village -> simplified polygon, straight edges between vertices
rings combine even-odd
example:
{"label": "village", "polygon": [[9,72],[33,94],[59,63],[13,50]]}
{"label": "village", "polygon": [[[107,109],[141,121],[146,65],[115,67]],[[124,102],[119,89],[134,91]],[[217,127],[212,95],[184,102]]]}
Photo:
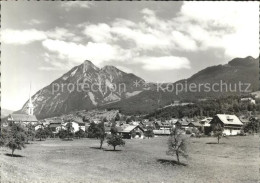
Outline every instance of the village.
{"label": "village", "polygon": [[[148,119],[144,118],[146,116],[128,116],[120,114],[118,110],[103,110],[79,111],[66,115],[38,120],[34,114],[34,107],[30,97],[27,109],[27,113],[21,114],[14,113],[9,115],[2,124],[3,128],[8,126],[8,123],[17,123],[21,124],[28,129],[33,130],[33,134],[37,136],[37,131],[47,130],[48,132],[43,137],[57,138],[62,130],[68,130],[68,123],[73,128],[70,128],[73,137],[79,137],[76,135],[80,133],[80,137],[88,137],[92,138],[94,137],[90,130],[91,125],[97,125],[103,122],[105,134],[111,134],[111,128],[115,127],[118,133],[125,139],[143,139],[151,136],[169,136],[171,133],[171,129],[176,128],[180,129],[183,134],[187,134],[193,137],[214,136],[214,132],[213,129],[214,125],[220,124],[222,128],[222,136],[234,136],[250,134],[258,132],[260,116],[258,114],[253,116],[249,110],[248,115],[237,116],[234,114],[217,114],[214,116],[199,116],[189,117],[185,116],[181,118],[161,119],[152,118]],[[256,105],[257,95],[252,96],[254,97],[241,97],[240,102],[246,105]],[[192,103],[181,103],[176,100],[172,106],[177,106],[192,105]],[[249,126],[254,126],[251,129],[245,128]]]}

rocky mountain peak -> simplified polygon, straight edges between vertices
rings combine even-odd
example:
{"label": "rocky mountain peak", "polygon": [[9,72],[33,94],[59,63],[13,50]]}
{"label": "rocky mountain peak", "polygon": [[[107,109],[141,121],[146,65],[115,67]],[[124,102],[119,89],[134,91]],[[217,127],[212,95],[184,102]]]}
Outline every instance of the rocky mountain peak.
{"label": "rocky mountain peak", "polygon": [[99,68],[90,61],[89,60],[85,60],[81,65],[82,66],[84,71],[88,71],[89,69],[93,69],[97,71],[100,70]]}

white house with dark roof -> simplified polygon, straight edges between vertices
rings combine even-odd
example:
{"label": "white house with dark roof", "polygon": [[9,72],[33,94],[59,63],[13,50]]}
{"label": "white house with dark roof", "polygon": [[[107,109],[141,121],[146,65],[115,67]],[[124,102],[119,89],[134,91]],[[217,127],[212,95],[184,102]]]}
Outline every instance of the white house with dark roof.
{"label": "white house with dark roof", "polygon": [[240,120],[236,115],[218,114],[210,121],[211,126],[213,126],[219,123],[223,128],[224,129],[223,134],[228,135],[235,135],[239,134],[243,125],[243,124]]}

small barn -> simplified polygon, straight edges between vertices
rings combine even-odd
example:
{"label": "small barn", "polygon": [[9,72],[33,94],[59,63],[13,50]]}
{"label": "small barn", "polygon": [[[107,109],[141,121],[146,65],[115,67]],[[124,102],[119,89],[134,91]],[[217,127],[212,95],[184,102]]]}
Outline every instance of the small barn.
{"label": "small barn", "polygon": [[123,138],[127,139],[138,138],[142,139],[143,137],[144,139],[144,129],[142,128],[138,125],[130,125],[128,126],[121,131],[118,132],[123,136]]}
{"label": "small barn", "polygon": [[243,125],[243,124],[240,120],[236,115],[218,114],[210,121],[210,123],[212,127],[217,124],[219,123],[223,128],[223,134],[228,135],[235,135],[239,134]]}

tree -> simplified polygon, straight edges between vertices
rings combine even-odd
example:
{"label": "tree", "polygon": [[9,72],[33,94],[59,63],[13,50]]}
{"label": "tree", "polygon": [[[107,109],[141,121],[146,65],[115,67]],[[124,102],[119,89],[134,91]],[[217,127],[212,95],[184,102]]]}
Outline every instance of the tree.
{"label": "tree", "polygon": [[7,129],[6,128],[2,128],[1,130],[0,139],[0,147],[1,147],[5,146],[7,134]]}
{"label": "tree", "polygon": [[127,118],[126,121],[127,125],[128,124],[132,121],[131,118]]}
{"label": "tree", "polygon": [[214,136],[217,137],[218,143],[219,145],[219,141],[223,134],[223,129],[220,123],[216,123],[218,124],[214,124],[212,128]]}
{"label": "tree", "polygon": [[115,121],[120,121],[120,117],[119,113],[117,113],[115,119]]}
{"label": "tree", "polygon": [[72,139],[74,135],[73,130],[74,132],[74,129],[72,125],[72,122],[67,122],[66,126],[66,130],[64,131],[67,133],[65,133],[68,140]]}
{"label": "tree", "polygon": [[260,121],[253,117],[251,119],[250,117],[250,122],[248,123],[243,127],[244,131],[245,132],[254,133],[258,133],[260,129]]}
{"label": "tree", "polygon": [[72,140],[72,139],[74,135],[74,129],[72,125],[72,122],[67,122],[66,127],[65,125],[65,129],[61,128],[61,130],[59,130],[58,134],[59,138],[63,139],[67,138],[67,140]]}
{"label": "tree", "polygon": [[0,147],[4,146],[5,144],[5,140],[3,136],[1,134],[0,139]]}
{"label": "tree", "polygon": [[135,138],[137,134],[135,130],[134,129],[131,133],[131,138]]}
{"label": "tree", "polygon": [[89,123],[90,122],[89,118],[86,116],[84,116],[82,120],[84,121],[82,122]]}
{"label": "tree", "polygon": [[88,137],[89,138],[95,138],[96,124],[93,122],[91,122],[89,127],[87,131]]}
{"label": "tree", "polygon": [[36,132],[35,137],[39,139],[40,139],[41,142],[43,140],[41,139],[46,139],[47,137],[47,131],[45,129],[41,128],[39,128]]}
{"label": "tree", "polygon": [[85,137],[85,133],[83,129],[82,131],[81,127],[76,133],[75,131],[75,135],[77,138],[81,138]]}
{"label": "tree", "polygon": [[28,144],[29,142],[28,141],[31,140],[33,141],[35,136],[35,131],[34,126],[30,123],[26,126],[26,130],[25,133],[27,137],[27,141],[26,143]]}
{"label": "tree", "polygon": [[180,155],[186,158],[187,156],[188,158],[187,149],[187,140],[184,134],[182,134],[181,130],[177,128],[173,128],[171,131],[170,138],[169,136],[168,143],[168,151],[165,153],[168,155],[176,155],[178,163],[180,163],[179,157]]}
{"label": "tree", "polygon": [[7,133],[5,138],[6,144],[6,146],[10,148],[12,151],[12,157],[14,152],[17,148],[17,150],[22,150],[20,149],[25,148],[26,136],[24,128],[19,124],[14,123],[10,123],[8,127]]}
{"label": "tree", "polygon": [[108,122],[107,118],[105,117],[101,120],[104,122]]}
{"label": "tree", "polygon": [[120,145],[118,146],[123,146],[125,145],[125,141],[123,140],[121,135],[115,134],[114,135],[110,135],[107,139],[108,146],[109,145],[113,146],[113,148],[114,152],[116,147],[116,146]]}
{"label": "tree", "polygon": [[110,131],[112,135],[116,135],[118,132],[117,128],[116,127],[116,123],[114,122],[113,121],[111,127]]}
{"label": "tree", "polygon": [[149,138],[148,139],[151,137],[154,137],[153,128],[152,126],[148,126],[147,129],[146,133],[145,131],[145,136]]}
{"label": "tree", "polygon": [[60,129],[57,135],[60,137],[58,138],[65,139],[67,137],[67,133],[65,129]]}
{"label": "tree", "polygon": [[100,149],[102,149],[102,146],[106,136],[104,124],[104,122],[102,122],[98,124],[96,128],[95,135],[99,140],[100,138]]}
{"label": "tree", "polygon": [[44,129],[46,133],[46,138],[49,137],[53,137],[54,135],[50,127],[48,126],[49,127],[45,127]]}

